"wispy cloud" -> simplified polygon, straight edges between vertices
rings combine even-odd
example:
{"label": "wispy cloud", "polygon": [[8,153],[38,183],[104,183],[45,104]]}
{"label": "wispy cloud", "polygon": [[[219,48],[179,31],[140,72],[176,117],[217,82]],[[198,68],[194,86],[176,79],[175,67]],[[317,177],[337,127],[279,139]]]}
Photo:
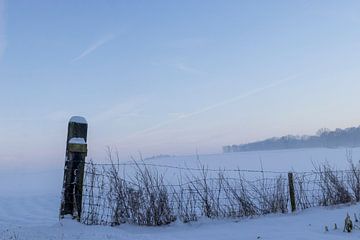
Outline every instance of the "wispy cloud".
{"label": "wispy cloud", "polygon": [[164,67],[164,66],[178,71],[184,73],[194,75],[207,75],[207,72],[201,70],[195,67],[190,65],[183,62],[170,63],[158,62],[155,61],[150,63],[154,66],[160,67]]}
{"label": "wispy cloud", "polygon": [[103,111],[99,112],[98,112],[93,116],[91,117],[92,121],[97,122],[116,121],[125,119],[142,117],[146,117],[143,112],[143,107],[146,102],[147,98],[140,96],[130,99],[127,100],[121,103],[111,106]]}
{"label": "wispy cloud", "polygon": [[150,127],[134,133],[127,137],[139,136],[138,135],[149,133],[162,128],[172,123],[198,115],[208,112],[212,110],[238,101],[247,98],[264,91],[278,86],[287,82],[297,79],[300,76],[296,75],[292,75],[287,77],[286,77],[277,81],[275,81],[267,85],[254,89],[242,94],[236,96],[205,107],[196,111],[188,113],[180,114],[181,113],[176,113],[174,118],[168,120],[163,122],[161,122]]}
{"label": "wispy cloud", "polygon": [[187,118],[204,113],[223,106],[246,98],[266,90],[280,85],[291,80],[298,78],[298,77],[299,76],[296,75],[288,77],[277,81],[275,81],[265,86],[254,89],[250,91],[234,97],[225,100],[214,104],[203,108],[197,111],[186,114],[183,115],[178,118],[180,119]]}
{"label": "wispy cloud", "polygon": [[101,38],[101,39],[92,44],[86,49],[78,56],[71,60],[72,63],[80,60],[93,52],[97,49],[105,44],[114,38],[114,36],[112,35],[108,35]]}
{"label": "wispy cloud", "polygon": [[1,60],[3,55],[5,51],[6,45],[5,27],[6,22],[5,15],[5,0],[0,0],[0,60]]}
{"label": "wispy cloud", "polygon": [[176,63],[178,64],[174,64],[174,67],[178,70],[189,74],[202,75],[206,73],[202,71],[191,66],[181,63]]}

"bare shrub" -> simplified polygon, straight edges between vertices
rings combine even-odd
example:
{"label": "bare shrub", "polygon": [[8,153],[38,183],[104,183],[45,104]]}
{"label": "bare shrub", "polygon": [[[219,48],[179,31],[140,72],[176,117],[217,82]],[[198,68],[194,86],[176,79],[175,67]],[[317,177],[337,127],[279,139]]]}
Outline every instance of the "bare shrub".
{"label": "bare shrub", "polygon": [[193,175],[188,176],[188,188],[194,191],[199,199],[199,202],[201,206],[200,210],[200,214],[209,218],[215,218],[220,217],[225,215],[223,210],[221,206],[222,206],[221,202],[222,188],[223,186],[222,181],[222,177],[213,178],[209,177],[209,172],[207,168],[203,164],[199,175]]}
{"label": "bare shrub", "polygon": [[319,186],[321,190],[322,195],[319,204],[323,206],[326,206],[339,204],[348,203],[352,201],[352,196],[346,184],[346,179],[344,179],[344,173],[334,170],[327,163],[322,165],[315,167],[319,175]]}
{"label": "bare shrub", "polygon": [[119,160],[118,155],[116,159],[117,165],[113,159],[111,153],[109,153],[109,159],[111,163],[110,168],[106,172],[106,176],[109,186],[109,190],[107,196],[108,203],[112,213],[112,225],[117,225],[128,222],[133,216],[130,208],[128,203],[131,202],[135,205],[134,201],[128,201],[131,196],[127,182],[121,177],[120,173],[119,164]]}
{"label": "bare shrub", "polygon": [[136,171],[133,183],[124,181],[120,176],[118,166],[113,161],[107,175],[110,188],[110,196],[109,198],[111,202],[113,224],[119,224],[127,222],[134,224],[152,226],[156,226],[168,224],[176,220],[176,218],[172,211],[170,196],[166,187],[163,181],[163,176],[159,174],[156,170],[151,170],[144,165],[141,165],[134,161],[136,167]]}
{"label": "bare shrub", "polygon": [[313,188],[314,183],[307,178],[313,174],[303,173],[297,173],[296,172],[294,181],[295,189],[296,204],[299,209],[305,209],[314,206],[312,199],[314,199],[315,198],[313,194],[312,195],[310,194],[309,196],[309,193]]}
{"label": "bare shrub", "polygon": [[258,181],[252,184],[252,188],[255,194],[254,199],[257,199],[259,203],[260,214],[279,213],[285,213],[288,211],[287,206],[288,201],[286,187],[286,179],[280,175],[273,179],[261,179],[260,184],[256,183],[260,181]]}
{"label": "bare shrub", "polygon": [[227,178],[223,174],[223,180],[225,195],[228,201],[227,208],[227,216],[232,217],[245,217],[257,215],[259,214],[259,210],[251,195],[249,191],[249,187],[245,179],[239,174],[235,182]]}
{"label": "bare shrub", "polygon": [[[197,221],[202,216],[209,218],[237,218],[274,213],[288,213],[288,179],[280,174],[266,179],[263,172],[262,177],[249,180],[239,170],[230,170],[235,174],[230,175],[228,171],[210,169],[202,165],[195,169],[187,169],[185,176],[186,182],[179,181],[177,185],[166,183],[163,175],[158,172],[156,164],[147,164],[141,160],[126,164],[131,165],[131,172],[130,176],[125,175],[125,164],[121,164],[118,155],[112,155],[109,150],[110,165],[87,163],[86,175],[83,196],[83,208],[82,221],[87,224],[106,224],[117,225],[125,223],[152,226],[166,225],[178,219],[183,222]],[[335,171],[327,164],[315,166],[313,172],[307,173],[296,173],[294,178],[296,202],[299,209],[303,209],[314,206],[327,206],[360,200],[360,165],[352,163],[352,156],[348,154],[348,161],[350,165],[350,171]]]}
{"label": "bare shrub", "polygon": [[161,175],[155,170],[150,171],[145,165],[141,166],[136,162],[135,162],[137,170],[135,176],[136,185],[130,189],[131,201],[129,206],[133,212],[136,217],[132,218],[133,223],[141,225],[156,226],[168,224],[176,220],[176,217],[173,213],[173,207],[169,204],[171,203],[170,196],[166,187],[163,180],[163,176]]}
{"label": "bare shrub", "polygon": [[190,186],[183,186],[182,184],[178,184],[180,185],[178,186],[173,187],[173,193],[175,204],[176,202],[175,206],[177,210],[177,215],[182,222],[186,223],[198,220],[197,211],[198,197],[197,199],[196,191]]}
{"label": "bare shrub", "polygon": [[236,217],[245,217],[269,213],[287,212],[287,204],[285,180],[281,175],[272,181],[263,179],[253,182],[246,181],[240,173],[237,178],[228,178],[224,171],[219,170],[215,175],[210,175],[208,170],[205,166],[201,166],[199,174],[187,174],[188,183],[176,185],[165,185],[163,176],[155,169],[149,169],[145,163],[134,161],[135,171],[131,179],[127,181],[121,171],[118,157],[114,158],[110,157],[110,167],[102,168],[94,164],[88,164],[87,171],[86,199],[84,208],[83,221],[88,224],[105,224],[118,225],[124,223],[153,226],[165,225],[175,221],[177,217],[183,222],[197,221],[200,216],[211,218]]}
{"label": "bare shrub", "polygon": [[351,150],[347,150],[346,153],[346,157],[349,164],[349,170],[347,173],[347,179],[349,186],[352,191],[353,192],[355,201],[358,202],[360,201],[360,163],[355,164],[353,161],[352,155],[352,151]]}
{"label": "bare shrub", "polygon": [[89,163],[86,170],[87,176],[85,188],[83,193],[84,199],[84,209],[82,221],[86,224],[105,224],[118,225],[124,223],[153,226],[168,224],[176,220],[168,191],[163,181],[163,177],[155,170],[151,171],[144,165],[136,164],[135,182],[127,181],[121,176],[119,160],[118,156],[114,159],[118,162],[113,161],[113,158],[110,154],[110,167],[106,168],[101,168],[94,164]]}

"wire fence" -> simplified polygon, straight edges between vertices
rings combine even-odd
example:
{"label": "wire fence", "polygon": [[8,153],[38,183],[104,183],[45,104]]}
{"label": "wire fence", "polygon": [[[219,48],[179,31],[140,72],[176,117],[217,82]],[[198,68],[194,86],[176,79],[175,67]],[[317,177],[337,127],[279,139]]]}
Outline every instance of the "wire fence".
{"label": "wire fence", "polygon": [[[125,223],[154,226],[168,224],[176,220],[184,222],[197,221],[200,217],[217,218],[237,218],[261,215],[272,213],[287,213],[291,209],[290,200],[288,172],[235,169],[213,169],[202,166],[197,168],[155,164],[142,162],[126,163],[95,164],[87,161],[83,189],[82,222],[86,224],[117,225]],[[327,206],[360,201],[360,168],[351,164],[350,170],[335,170],[325,164],[314,168],[314,171],[302,172],[293,172],[294,177],[293,186],[295,193],[296,209],[301,210],[316,206]]]}

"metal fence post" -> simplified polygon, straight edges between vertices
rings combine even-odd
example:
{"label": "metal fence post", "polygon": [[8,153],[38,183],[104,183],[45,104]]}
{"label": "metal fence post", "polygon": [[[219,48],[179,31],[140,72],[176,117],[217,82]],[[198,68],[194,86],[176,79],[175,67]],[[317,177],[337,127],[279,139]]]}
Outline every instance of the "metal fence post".
{"label": "metal fence post", "polygon": [[68,130],[66,148],[66,157],[64,171],[64,175],[60,216],[62,219],[66,215],[70,215],[74,219],[80,221],[81,217],[82,205],[82,193],[84,172],[85,160],[87,153],[87,134],[88,124],[84,117],[75,116],[70,119],[68,126]]}
{"label": "metal fence post", "polygon": [[296,211],[296,206],[295,195],[294,182],[293,173],[291,172],[289,172],[288,175],[289,194],[290,196],[291,210],[292,212]]}

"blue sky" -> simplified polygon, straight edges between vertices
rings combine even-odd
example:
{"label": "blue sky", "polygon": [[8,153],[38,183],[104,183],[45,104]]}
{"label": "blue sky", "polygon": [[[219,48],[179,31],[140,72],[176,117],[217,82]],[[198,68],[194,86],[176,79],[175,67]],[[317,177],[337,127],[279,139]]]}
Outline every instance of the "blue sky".
{"label": "blue sky", "polygon": [[322,127],[330,128],[356,126],[360,124],[360,114],[358,110],[360,83],[359,79],[360,35],[360,2],[355,1],[57,1],[0,1],[0,161],[5,164],[26,162],[37,164],[50,161],[62,164],[64,152],[67,122],[71,115],[84,115],[89,123],[90,156],[96,159],[104,158],[106,146],[116,147],[124,158],[141,152],[146,156],[157,154],[193,154],[197,148],[200,153],[220,152],[222,145],[252,141],[287,134],[310,134]]}

